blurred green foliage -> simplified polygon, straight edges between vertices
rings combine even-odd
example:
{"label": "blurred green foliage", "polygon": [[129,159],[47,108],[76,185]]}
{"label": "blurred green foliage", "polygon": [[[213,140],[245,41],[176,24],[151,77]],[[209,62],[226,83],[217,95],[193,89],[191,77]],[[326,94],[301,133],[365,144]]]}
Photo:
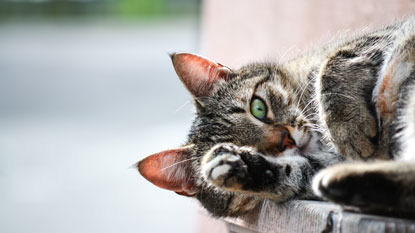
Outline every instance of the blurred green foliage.
{"label": "blurred green foliage", "polygon": [[167,9],[166,8],[166,1],[164,0],[120,0],[117,2],[117,6],[120,14],[123,15],[133,16],[136,15],[156,15],[160,14],[165,13],[169,10]]}
{"label": "blurred green foliage", "polygon": [[200,6],[200,0],[0,0],[0,19],[14,19],[37,18],[56,18],[89,17],[111,17],[134,18],[143,18],[166,17],[175,16],[198,15]]}

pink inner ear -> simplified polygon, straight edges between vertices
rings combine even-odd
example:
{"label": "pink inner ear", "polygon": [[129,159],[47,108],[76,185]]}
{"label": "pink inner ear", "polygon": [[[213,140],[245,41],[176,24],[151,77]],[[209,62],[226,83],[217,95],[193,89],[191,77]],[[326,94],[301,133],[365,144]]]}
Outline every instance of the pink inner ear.
{"label": "pink inner ear", "polygon": [[178,75],[187,88],[194,96],[198,97],[209,96],[214,86],[218,81],[222,80],[229,81],[231,71],[226,67],[220,64],[211,61],[202,57],[193,54],[185,53],[177,53],[172,55],[172,59],[175,70]]}
{"label": "pink inner ear", "polygon": [[192,181],[190,174],[187,174],[187,166],[190,161],[186,161],[186,154],[189,147],[188,145],[187,147],[183,147],[164,151],[149,156],[138,163],[137,167],[142,176],[152,183],[161,188],[167,189],[178,193],[182,195],[191,196],[195,195],[195,186]]}

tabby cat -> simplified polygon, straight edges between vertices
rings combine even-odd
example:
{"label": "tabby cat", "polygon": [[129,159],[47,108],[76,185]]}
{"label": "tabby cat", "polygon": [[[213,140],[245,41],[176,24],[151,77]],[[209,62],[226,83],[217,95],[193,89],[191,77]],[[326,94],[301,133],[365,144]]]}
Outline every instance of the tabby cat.
{"label": "tabby cat", "polygon": [[275,63],[254,63],[235,70],[196,55],[185,53],[172,54],[171,58],[176,72],[193,97],[197,112],[186,145],[149,156],[137,164],[140,173],[151,182],[158,186],[183,195],[196,197],[213,216],[239,216],[250,211],[265,199],[281,202],[293,199],[323,199],[369,211],[375,210],[409,212],[415,209],[415,18],[410,18],[405,21],[368,33],[337,41],[311,53],[281,64]]}

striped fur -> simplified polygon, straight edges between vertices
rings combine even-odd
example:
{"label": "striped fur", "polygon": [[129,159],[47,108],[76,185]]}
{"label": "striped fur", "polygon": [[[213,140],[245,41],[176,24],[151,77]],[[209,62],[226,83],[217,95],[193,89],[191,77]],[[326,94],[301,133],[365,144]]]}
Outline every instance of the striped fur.
{"label": "striped fur", "polygon": [[[185,81],[185,85],[194,94],[197,111],[186,145],[192,145],[188,152],[188,158],[197,158],[187,166],[199,190],[196,196],[205,208],[215,216],[239,216],[253,209],[265,199],[281,202],[296,198],[307,199],[321,198],[371,211],[389,211],[412,212],[415,206],[415,18],[410,19],[373,32],[339,40],[318,50],[282,64],[270,63],[258,63],[247,65],[236,71],[229,70],[226,80],[215,81],[206,95],[202,95]],[[268,111],[263,119],[258,119],[251,113],[250,104],[254,97],[263,100]],[[283,147],[285,140],[293,140],[296,146]]]}

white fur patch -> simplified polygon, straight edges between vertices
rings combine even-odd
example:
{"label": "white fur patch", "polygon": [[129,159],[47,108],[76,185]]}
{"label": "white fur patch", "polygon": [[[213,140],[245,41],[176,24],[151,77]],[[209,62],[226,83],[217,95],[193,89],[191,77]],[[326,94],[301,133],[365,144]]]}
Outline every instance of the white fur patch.
{"label": "white fur patch", "polygon": [[320,184],[324,185],[322,186],[327,186],[328,182],[329,179],[327,178],[325,170],[321,171],[314,176],[312,183],[312,187],[313,191],[317,196],[322,197],[322,194],[319,189]]}
{"label": "white fur patch", "polygon": [[[415,150],[415,112],[413,108],[415,107],[415,95],[412,94],[412,95],[408,102],[408,105],[406,106],[404,114],[400,117],[399,122],[400,120],[400,124],[404,126],[404,130],[402,130],[400,134],[396,135],[396,137],[399,137],[402,145],[402,153],[399,159],[405,161],[414,161],[415,159],[415,154],[414,156]],[[411,90],[411,92],[415,91],[415,90]]]}
{"label": "white fur patch", "polygon": [[235,162],[239,160],[240,158],[237,156],[232,156],[234,155],[228,157],[227,156],[226,161],[232,162]]}
{"label": "white fur patch", "polygon": [[210,161],[205,163],[202,163],[202,172],[205,177],[206,179],[212,169],[219,164],[219,163],[222,159],[221,157],[223,156],[218,156],[216,157]]}
{"label": "white fur patch", "polygon": [[229,171],[231,168],[232,167],[228,164],[225,164],[218,166],[213,169],[211,173],[211,178],[215,180],[222,176],[226,175]]}
{"label": "white fur patch", "polygon": [[240,158],[239,157],[229,153],[225,153],[221,155],[216,157],[202,166],[202,175],[206,178],[204,179],[209,179],[209,175],[210,173],[212,179],[216,179],[222,175],[228,172],[231,167],[229,164],[218,165],[222,162],[234,162],[239,160]]}

